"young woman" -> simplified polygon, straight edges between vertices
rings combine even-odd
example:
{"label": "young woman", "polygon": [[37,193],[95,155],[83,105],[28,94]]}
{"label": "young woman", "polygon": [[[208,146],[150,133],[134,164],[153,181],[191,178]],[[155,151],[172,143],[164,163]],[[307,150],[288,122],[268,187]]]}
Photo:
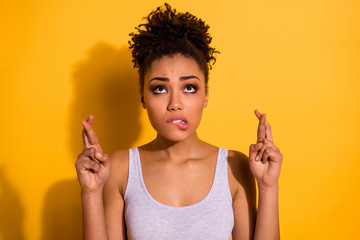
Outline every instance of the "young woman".
{"label": "young woman", "polygon": [[[215,61],[214,55],[217,51],[209,46],[211,38],[207,31],[209,27],[203,21],[188,13],[178,13],[166,4],[149,14],[146,24],[139,25],[130,42],[135,65],[139,70],[141,101],[142,105],[147,111],[149,119],[157,134],[154,140],[138,148],[117,151],[110,156],[104,153],[92,128],[93,116],[82,122],[84,129],[83,133],[84,151],[80,154],[76,163],[76,167],[82,192],[84,239],[230,239],[231,233],[234,240],[243,239],[279,239],[278,194],[278,180],[283,156],[273,142],[271,129],[265,115],[256,110],[255,114],[259,121],[257,132],[257,143],[250,145],[249,157],[239,152],[216,147],[199,139],[196,130],[200,122],[203,109],[207,106],[208,96],[208,73],[211,61]],[[256,207],[256,192],[254,176],[259,190],[258,209]]]}

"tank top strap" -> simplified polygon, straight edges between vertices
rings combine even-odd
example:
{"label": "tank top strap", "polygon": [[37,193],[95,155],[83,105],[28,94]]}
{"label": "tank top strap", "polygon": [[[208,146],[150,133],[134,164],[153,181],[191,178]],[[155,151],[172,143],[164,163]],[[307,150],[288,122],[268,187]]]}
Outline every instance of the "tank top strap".
{"label": "tank top strap", "polygon": [[219,176],[218,177],[218,180],[221,181],[227,180],[227,176],[228,172],[227,170],[228,164],[228,150],[224,148],[219,148],[219,150],[217,162],[216,171],[215,175]]}
{"label": "tank top strap", "polygon": [[212,188],[213,194],[213,200],[217,199],[218,200],[225,202],[230,205],[232,204],[232,199],[228,178],[228,150],[224,148],[219,148],[219,152],[218,155],[216,168],[213,185],[213,190]]}
{"label": "tank top strap", "polygon": [[129,192],[136,191],[134,192],[138,191],[138,188],[141,184],[139,178],[139,168],[140,160],[138,157],[137,147],[132,149],[129,149],[129,164],[128,179],[126,188],[124,196],[125,200],[126,199]]}

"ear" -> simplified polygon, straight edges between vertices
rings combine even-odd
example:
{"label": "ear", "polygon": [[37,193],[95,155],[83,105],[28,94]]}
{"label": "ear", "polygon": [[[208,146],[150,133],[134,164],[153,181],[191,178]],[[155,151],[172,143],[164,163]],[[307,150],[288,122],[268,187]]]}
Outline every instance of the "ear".
{"label": "ear", "polygon": [[205,100],[203,108],[207,107],[208,100],[209,90],[208,86],[206,86],[205,93]]}
{"label": "ear", "polygon": [[144,98],[144,96],[142,92],[141,95],[141,103],[143,108],[146,109]]}

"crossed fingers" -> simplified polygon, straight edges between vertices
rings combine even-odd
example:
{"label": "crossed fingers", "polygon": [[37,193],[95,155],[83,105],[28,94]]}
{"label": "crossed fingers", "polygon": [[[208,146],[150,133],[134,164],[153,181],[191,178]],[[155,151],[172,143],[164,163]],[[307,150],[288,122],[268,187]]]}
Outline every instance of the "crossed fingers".
{"label": "crossed fingers", "polygon": [[266,114],[262,114],[257,110],[255,110],[255,114],[259,120],[258,130],[257,135],[257,142],[264,140],[266,138],[272,141],[273,141],[272,136],[271,126],[270,125],[266,119]]}
{"label": "crossed fingers", "polygon": [[273,142],[272,135],[271,127],[270,125],[266,119],[266,114],[262,114],[257,110],[255,110],[255,114],[259,120],[259,122],[257,134],[257,144],[254,145],[253,150],[257,151],[257,153],[255,159],[258,162],[261,158],[264,163],[270,158],[274,157],[273,155],[275,151],[271,151],[271,150],[275,150],[279,151],[279,149],[275,146]]}
{"label": "crossed fingers", "polygon": [[93,129],[92,128],[92,124],[94,117],[91,113],[86,121],[82,120],[84,121],[81,122],[84,128],[82,134],[84,149],[91,148],[89,147],[94,147],[97,152],[102,152],[102,149],[100,145],[97,137]]}
{"label": "crossed fingers", "polygon": [[88,150],[90,149],[92,154],[87,154],[88,157],[92,160],[99,164],[99,163],[103,163],[107,155],[102,153],[102,149],[100,145],[97,137],[93,129],[92,130],[92,125],[94,117],[91,113],[86,121],[82,120],[84,121],[81,122],[84,128],[82,134],[84,148],[84,152],[89,152]]}

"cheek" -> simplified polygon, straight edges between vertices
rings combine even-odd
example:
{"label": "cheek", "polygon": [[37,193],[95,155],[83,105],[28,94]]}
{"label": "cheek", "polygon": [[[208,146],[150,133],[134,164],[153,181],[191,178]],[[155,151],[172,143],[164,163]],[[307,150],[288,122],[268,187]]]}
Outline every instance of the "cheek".
{"label": "cheek", "polygon": [[192,109],[192,111],[197,112],[202,111],[205,103],[205,97],[202,95],[200,95],[193,98],[194,99],[189,99],[189,101],[187,101],[188,108]]}
{"label": "cheek", "polygon": [[204,102],[205,104],[204,98],[199,98],[195,100],[197,101],[188,101],[186,105],[187,111],[186,111],[189,116],[193,118],[196,122],[200,122],[204,108]]}
{"label": "cheek", "polygon": [[148,92],[145,92],[143,96],[144,102],[145,107],[148,108],[152,108],[157,107],[155,106],[159,103],[157,103],[156,98],[151,91],[146,91]]}
{"label": "cheek", "polygon": [[153,101],[147,101],[145,100],[146,109],[150,120],[155,120],[155,122],[157,118],[161,117],[162,113],[163,115],[164,107],[164,101],[154,101],[154,99],[151,100]]}

